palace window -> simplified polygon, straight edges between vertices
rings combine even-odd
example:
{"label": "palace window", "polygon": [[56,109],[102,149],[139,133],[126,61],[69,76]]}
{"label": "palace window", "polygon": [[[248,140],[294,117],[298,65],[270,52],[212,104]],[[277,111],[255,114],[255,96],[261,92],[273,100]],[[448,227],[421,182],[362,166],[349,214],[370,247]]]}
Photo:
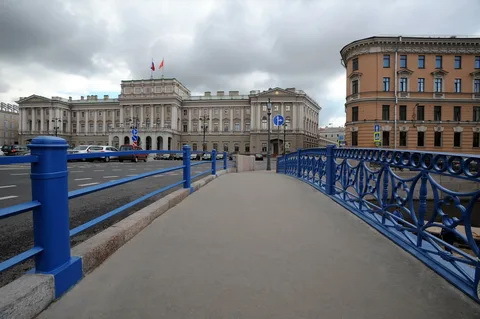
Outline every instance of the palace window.
{"label": "palace window", "polygon": [[461,147],[461,132],[454,132],[454,145],[452,146],[457,147]]}
{"label": "palace window", "polygon": [[267,130],[267,121],[266,117],[263,117],[262,120],[262,130]]}
{"label": "palace window", "polygon": [[399,110],[400,121],[401,120],[406,121],[407,119],[407,106],[405,105],[400,105]]}
{"label": "palace window", "polygon": [[358,121],[358,106],[354,106],[353,108],[352,106],[352,122],[354,122]]}
{"label": "palace window", "polygon": [[457,69],[461,69],[461,67],[462,57],[460,56],[455,56],[454,61],[454,68]]}
{"label": "palace window", "polygon": [[434,106],[434,121],[441,121],[441,106]]}
{"label": "palace window", "polygon": [[417,120],[422,121],[426,120],[424,118],[424,106],[417,106]]}
{"label": "palace window", "polygon": [[388,131],[383,131],[382,134],[382,146],[389,146],[390,144],[390,132]]}
{"label": "palace window", "polygon": [[480,93],[480,79],[475,79],[474,82],[474,93]]}
{"label": "palace window", "polygon": [[238,122],[234,124],[234,127],[235,131],[239,132],[240,130],[240,122],[239,124]]}
{"label": "palace window", "polygon": [[425,56],[423,55],[419,55],[418,58],[418,68],[420,69],[424,69],[425,67]]}
{"label": "palace window", "polygon": [[440,69],[442,68],[443,61],[442,56],[436,56],[435,64],[435,68]]}
{"label": "palace window", "polygon": [[245,146],[245,153],[248,153],[246,154],[250,153],[250,147],[249,143],[246,143]]}
{"label": "palace window", "polygon": [[389,91],[390,89],[390,77],[384,77],[383,80],[383,91]]}
{"label": "palace window", "polygon": [[441,147],[442,145],[442,132],[437,131],[435,132],[434,133],[434,146],[437,147]]}
{"label": "palace window", "polygon": [[418,78],[418,92],[424,92],[425,88],[425,79],[423,78]]}
{"label": "palace window", "polygon": [[192,143],[192,149],[193,151],[197,151],[197,143]]}
{"label": "palace window", "polygon": [[473,132],[473,145],[471,145],[475,148],[476,148],[480,147],[480,133],[478,132]]}
{"label": "palace window", "polygon": [[353,80],[352,83],[352,94],[357,94],[358,92],[358,80]]}
{"label": "palace window", "polygon": [[461,121],[461,106],[454,106],[454,115],[453,120],[456,121]]}
{"label": "palace window", "polygon": [[407,146],[407,132],[405,131],[401,131],[399,136],[400,138],[399,142],[400,146]]}
{"label": "palace window", "polygon": [[424,132],[417,132],[417,146],[422,147],[424,146],[424,142],[425,134]]}
{"label": "palace window", "polygon": [[267,152],[267,143],[262,143],[262,152]]}
{"label": "palace window", "polygon": [[434,83],[435,92],[442,92],[443,90],[443,79],[441,78],[435,78]]}
{"label": "palace window", "polygon": [[408,90],[408,85],[407,87],[408,82],[407,78],[404,77],[400,78],[400,80],[399,91],[402,92],[407,92]]}
{"label": "palace window", "polygon": [[460,93],[461,91],[461,80],[460,78],[456,78],[454,81],[454,87],[455,93]]}
{"label": "palace window", "polygon": [[480,107],[478,106],[474,106],[473,109],[473,121],[476,122],[480,122]]}
{"label": "palace window", "polygon": [[353,131],[355,132],[351,132],[352,144],[352,146],[358,146],[358,131]]}
{"label": "palace window", "polygon": [[383,58],[383,67],[386,68],[390,68],[390,55],[384,55]]}
{"label": "palace window", "polygon": [[400,55],[400,68],[407,68],[407,55]]}
{"label": "palace window", "polygon": [[387,122],[390,118],[390,106],[388,105],[383,105],[382,108],[382,120],[387,120]]}
{"label": "palace window", "polygon": [[358,60],[358,58],[353,58],[352,61],[352,67],[353,71],[355,71],[359,69]]}

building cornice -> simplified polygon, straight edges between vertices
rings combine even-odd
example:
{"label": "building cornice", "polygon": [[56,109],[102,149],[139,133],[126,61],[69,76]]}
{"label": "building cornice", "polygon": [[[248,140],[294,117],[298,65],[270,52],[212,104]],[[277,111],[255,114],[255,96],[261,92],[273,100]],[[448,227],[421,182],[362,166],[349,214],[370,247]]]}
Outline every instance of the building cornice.
{"label": "building cornice", "polygon": [[373,37],[357,40],[350,43],[343,47],[340,52],[344,65],[353,57],[364,54],[377,53],[394,53],[397,51],[403,53],[434,54],[480,54],[480,37],[404,37],[400,36],[396,37],[383,37],[375,36]]}

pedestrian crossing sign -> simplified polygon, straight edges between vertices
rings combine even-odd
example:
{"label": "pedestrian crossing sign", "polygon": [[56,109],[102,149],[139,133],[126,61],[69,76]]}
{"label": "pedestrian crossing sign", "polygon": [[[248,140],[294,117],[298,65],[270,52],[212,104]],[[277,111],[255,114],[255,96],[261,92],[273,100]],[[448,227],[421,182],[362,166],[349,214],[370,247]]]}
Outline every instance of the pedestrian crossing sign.
{"label": "pedestrian crossing sign", "polygon": [[374,132],[374,142],[378,142],[382,141],[380,139],[380,132]]}

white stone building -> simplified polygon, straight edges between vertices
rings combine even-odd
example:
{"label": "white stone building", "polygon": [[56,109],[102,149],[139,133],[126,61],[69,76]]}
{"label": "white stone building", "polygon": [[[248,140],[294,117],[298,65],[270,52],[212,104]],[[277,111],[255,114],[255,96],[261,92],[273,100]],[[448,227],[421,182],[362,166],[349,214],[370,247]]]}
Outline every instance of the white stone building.
{"label": "white stone building", "polygon": [[279,133],[273,124],[270,142],[274,154],[282,152],[285,144],[287,150],[292,151],[298,148],[317,147],[318,118],[321,107],[303,91],[292,88],[283,89],[276,88],[265,91],[252,91],[247,95],[242,95],[237,91],[218,91],[215,95],[208,91],[202,96],[192,96],[187,88],[176,79],[149,79],[141,80],[121,81],[121,93],[117,98],[90,96],[76,100],[57,97],[48,98],[36,95],[20,98],[18,102],[20,106],[20,142],[25,143],[36,135],[57,135],[67,140],[72,146],[84,144],[96,144],[117,146],[131,143],[131,127],[138,127],[141,146],[145,149],[180,149],[183,143],[191,145],[193,150],[202,150],[203,140],[207,150],[216,149],[221,151],[238,152],[243,154],[266,153],[267,143],[267,103],[269,98],[272,104],[272,117],[278,114],[283,114],[287,121],[286,144],[283,140],[283,126]]}
{"label": "white stone building", "polygon": [[1,102],[0,105],[0,146],[6,145],[10,145],[18,143],[19,119],[19,109],[18,105],[6,103]]}

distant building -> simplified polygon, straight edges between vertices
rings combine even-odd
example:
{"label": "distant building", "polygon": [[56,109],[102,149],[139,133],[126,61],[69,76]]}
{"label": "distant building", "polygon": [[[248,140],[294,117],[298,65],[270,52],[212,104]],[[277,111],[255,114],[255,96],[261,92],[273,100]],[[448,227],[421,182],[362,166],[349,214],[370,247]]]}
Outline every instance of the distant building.
{"label": "distant building", "polygon": [[72,145],[89,144],[110,145],[117,146],[131,143],[131,127],[137,127],[141,146],[146,149],[180,149],[183,143],[191,145],[193,150],[202,150],[204,137],[206,150],[214,149],[245,154],[266,153],[267,147],[267,103],[270,98],[272,106],[272,117],[278,114],[284,115],[287,126],[286,141],[283,141],[283,127],[280,135],[273,125],[270,142],[273,154],[282,153],[284,145],[287,151],[317,146],[318,115],[321,107],[303,91],[292,88],[274,88],[264,91],[253,90],[247,95],[242,95],[237,91],[218,91],[214,94],[207,92],[201,96],[191,96],[190,92],[182,83],[175,79],[148,79],[148,80],[121,81],[121,94],[115,100],[107,96],[99,98],[95,95],[82,97],[78,100],[55,97],[49,98],[33,95],[19,99],[21,118],[21,140],[26,141],[38,135],[52,135],[56,133]]}
{"label": "distant building", "polygon": [[319,140],[323,140],[326,142],[323,144],[335,144],[344,146],[345,136],[345,127],[333,127],[328,126],[324,127],[320,127],[318,132]]}
{"label": "distant building", "polygon": [[0,145],[7,145],[18,144],[19,115],[19,110],[18,105],[5,103],[1,102],[0,105]]}
{"label": "distant building", "polygon": [[[480,153],[480,38],[466,37],[386,37],[377,36],[354,41],[348,44],[340,51],[343,63],[346,68],[347,84],[346,105],[346,138],[348,146],[371,147],[380,146],[388,148],[409,149],[449,152]],[[374,128],[378,128],[377,141],[374,141]]]}

